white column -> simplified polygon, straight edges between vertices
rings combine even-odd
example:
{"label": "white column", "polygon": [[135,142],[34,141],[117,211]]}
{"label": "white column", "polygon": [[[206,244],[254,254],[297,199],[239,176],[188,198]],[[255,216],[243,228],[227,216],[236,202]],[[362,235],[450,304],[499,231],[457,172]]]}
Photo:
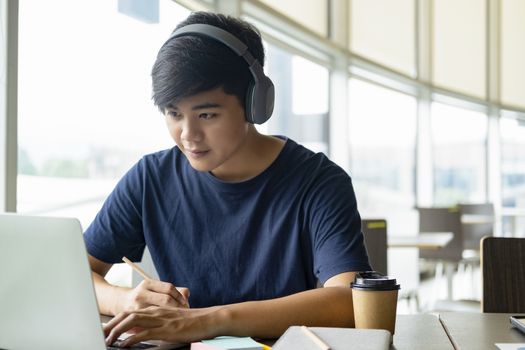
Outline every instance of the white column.
{"label": "white column", "polygon": [[495,215],[494,236],[502,235],[501,214],[502,195],[501,192],[501,160],[500,137],[499,125],[500,111],[497,106],[500,101],[500,39],[500,0],[488,0],[487,5],[487,81],[487,96],[491,106],[488,111],[488,120],[489,118],[487,141],[487,155],[486,159],[487,167],[487,201],[494,203]]}
{"label": "white column", "polygon": [[[348,123],[348,66],[349,62],[343,53],[334,57],[335,63],[334,67],[330,74],[330,106],[329,129],[329,153],[331,160],[336,163],[348,172],[350,167],[350,153],[348,135],[349,126]],[[345,0],[332,0],[329,16],[329,28],[330,38],[339,46],[345,49],[348,48],[349,40],[349,2]]]}
{"label": "white column", "polygon": [[[416,205],[421,206],[429,206],[433,205],[433,164],[432,149],[431,126],[431,94],[429,89],[425,85],[420,88],[418,99],[417,153],[416,158],[417,169],[416,170]],[[431,49],[432,45],[431,6],[430,0],[417,0],[417,19],[416,56],[418,78],[421,82],[430,83],[432,76],[432,64]]]}
{"label": "white column", "polygon": [[16,211],[16,189],[17,167],[17,95],[18,23],[18,0],[0,0],[0,212],[7,211],[13,212]]}

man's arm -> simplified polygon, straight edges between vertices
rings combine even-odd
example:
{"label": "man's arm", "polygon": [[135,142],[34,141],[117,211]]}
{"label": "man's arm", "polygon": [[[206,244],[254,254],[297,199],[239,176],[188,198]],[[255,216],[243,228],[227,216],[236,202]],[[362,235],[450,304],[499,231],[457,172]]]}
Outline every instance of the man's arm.
{"label": "man's arm", "polygon": [[118,302],[122,300],[127,288],[115,286],[105,280],[105,276],[112,266],[112,264],[106,263],[90,255],[87,255],[92,272],[93,281],[99,307],[100,313],[106,315],[114,315],[124,310]]}
{"label": "man's arm", "polygon": [[188,288],[177,288],[169,283],[152,280],[144,280],[134,289],[125,287],[115,286],[107,282],[104,277],[113,265],[104,262],[90,255],[88,257],[92,272],[93,280],[99,306],[100,313],[106,315],[115,315],[120,312],[128,310],[135,310],[150,306],[165,306],[178,307],[176,306],[188,307],[187,300],[189,293]]}
{"label": "man's arm", "polygon": [[107,336],[107,343],[111,344],[122,333],[137,327],[141,330],[129,339],[124,345],[128,346],[137,342],[150,339],[157,339],[177,343],[186,343],[215,337],[220,335],[249,336],[263,338],[277,338],[291,325],[323,326],[332,327],[354,327],[354,322],[352,296],[352,292],[349,286],[356,272],[347,272],[332,277],[323,285],[326,287],[302,292],[285,297],[261,301],[254,301],[215,307],[199,309],[161,308],[148,308],[132,312],[125,312],[118,315],[107,324],[104,329]]}
{"label": "man's arm", "polygon": [[352,292],[350,285],[356,273],[351,271],[334,276],[327,281],[322,288],[303,292],[281,298],[265,301],[234,304],[226,307],[228,316],[231,324],[227,334],[252,336],[264,338],[275,338],[279,336],[291,325],[323,326],[330,327],[354,327]]}

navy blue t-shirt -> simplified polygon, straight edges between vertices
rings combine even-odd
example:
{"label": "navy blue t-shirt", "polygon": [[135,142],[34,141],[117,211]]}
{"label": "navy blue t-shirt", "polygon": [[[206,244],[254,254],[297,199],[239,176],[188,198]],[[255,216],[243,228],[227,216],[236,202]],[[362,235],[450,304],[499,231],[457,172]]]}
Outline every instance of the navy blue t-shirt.
{"label": "navy blue t-shirt", "polygon": [[342,272],[370,270],[360,226],[361,222],[350,177],[338,166],[321,153],[316,154],[288,138],[276,160],[258,176],[240,183],[230,183],[219,180],[210,173],[195,171],[177,147],[145,156],[121,179],[85,233],[85,240],[89,254],[106,263],[120,263],[123,256],[139,262],[147,244],[161,280],[191,289],[190,306],[197,307],[228,304],[245,301],[271,299],[315,288],[318,281],[322,284],[329,278]]}

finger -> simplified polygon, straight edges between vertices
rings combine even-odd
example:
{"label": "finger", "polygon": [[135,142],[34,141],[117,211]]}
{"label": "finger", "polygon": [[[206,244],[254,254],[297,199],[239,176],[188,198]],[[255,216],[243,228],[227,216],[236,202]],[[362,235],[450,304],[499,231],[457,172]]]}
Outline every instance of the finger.
{"label": "finger", "polygon": [[190,294],[190,290],[188,288],[182,287],[177,287],[177,289],[182,296],[184,297],[185,301],[186,302],[182,305],[180,306],[187,308],[191,307],[190,306],[189,301]]}
{"label": "finger", "polygon": [[187,300],[189,300],[190,294],[190,290],[188,288],[184,287],[177,287],[177,289],[182,296]]}
{"label": "finger", "polygon": [[[154,280],[149,280],[145,283],[145,287],[149,290],[159,293],[168,295],[172,297],[177,303],[174,305],[170,303],[166,306],[179,306],[188,304],[187,298],[177,290],[177,288],[171,283]],[[165,301],[168,302],[168,300]],[[165,305],[167,304],[162,304]]]}
{"label": "finger", "polygon": [[129,347],[138,343],[143,342],[141,341],[154,340],[155,338],[154,333],[151,329],[147,329],[133,335],[132,335],[124,340],[121,344],[122,347]]}
{"label": "finger", "polygon": [[180,307],[185,304],[177,300],[172,296],[168,294],[160,293],[151,291],[147,291],[142,294],[141,299],[141,304],[150,306],[171,307]]}
{"label": "finger", "polygon": [[143,329],[154,328],[160,326],[159,321],[145,314],[141,314],[133,312],[128,315],[113,327],[110,331],[106,338],[106,344],[109,345],[113,344],[118,338],[121,335],[127,331],[134,328],[139,327]]}
{"label": "finger", "polygon": [[112,318],[110,321],[103,325],[104,336],[105,335],[106,337],[109,333],[113,328],[113,327],[119,323],[129,315],[129,312],[121,312]]}

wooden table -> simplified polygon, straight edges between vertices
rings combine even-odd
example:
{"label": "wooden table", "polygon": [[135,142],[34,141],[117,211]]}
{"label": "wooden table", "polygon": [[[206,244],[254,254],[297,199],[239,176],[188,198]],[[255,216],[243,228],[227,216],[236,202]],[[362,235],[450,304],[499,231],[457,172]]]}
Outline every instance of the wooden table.
{"label": "wooden table", "polygon": [[[390,348],[392,350],[412,350],[416,349],[435,350],[454,350],[454,349],[437,316],[426,314],[419,314],[415,315],[397,315],[395,333],[393,339],[393,343]],[[111,318],[107,316],[101,316],[102,322],[108,322]],[[273,345],[276,340],[267,340],[262,342],[269,345]],[[189,346],[181,348],[182,349],[189,349]]]}
{"label": "wooden table", "polygon": [[416,349],[435,350],[453,350],[454,348],[448,337],[437,316],[426,314],[418,314],[416,315],[398,315],[396,319],[396,327],[393,344],[390,349],[401,350],[412,350]]}
{"label": "wooden table", "polygon": [[513,314],[499,313],[474,313],[448,312],[439,314],[439,318],[445,330],[449,336],[455,348],[456,349],[467,350],[471,349],[474,350],[497,349],[495,343],[525,343],[525,335],[511,325],[508,318]]}

